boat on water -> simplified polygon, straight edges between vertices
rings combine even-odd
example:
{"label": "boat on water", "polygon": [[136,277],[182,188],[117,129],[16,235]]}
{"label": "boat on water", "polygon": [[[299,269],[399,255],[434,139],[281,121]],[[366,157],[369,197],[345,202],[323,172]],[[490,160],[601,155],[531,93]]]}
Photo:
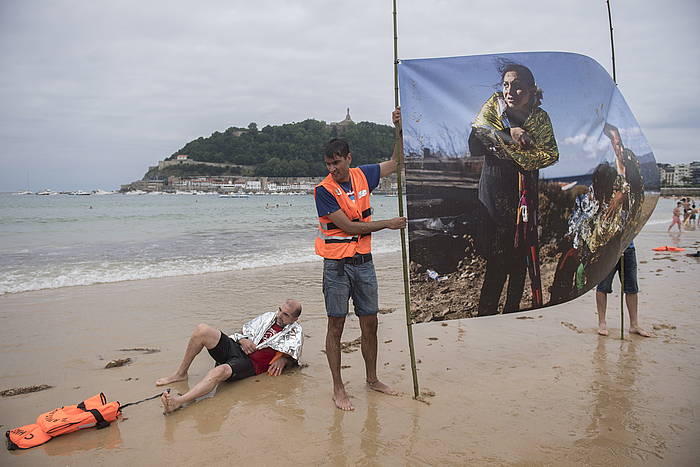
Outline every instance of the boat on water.
{"label": "boat on water", "polygon": [[22,191],[20,191],[13,193],[16,195],[33,195],[34,193],[30,191],[26,190]]}
{"label": "boat on water", "polygon": [[240,193],[228,193],[226,194],[221,194],[220,193],[219,198],[249,198],[250,196],[251,195]]}
{"label": "boat on water", "polygon": [[53,191],[49,189],[44,189],[44,190],[37,192],[36,195],[46,196],[51,195],[57,195],[58,193]]}
{"label": "boat on water", "polygon": [[100,189],[93,191],[94,196],[95,195],[109,195],[116,194],[116,192],[114,191],[108,191]]}
{"label": "boat on water", "polygon": [[93,193],[81,190],[77,190],[77,191],[70,192],[71,195],[84,196],[90,195]]}

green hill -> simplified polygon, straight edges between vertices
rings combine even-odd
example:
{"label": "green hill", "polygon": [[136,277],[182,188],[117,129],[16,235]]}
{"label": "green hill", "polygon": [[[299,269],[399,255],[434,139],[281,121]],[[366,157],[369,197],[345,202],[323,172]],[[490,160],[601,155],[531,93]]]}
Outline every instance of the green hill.
{"label": "green hill", "polygon": [[394,139],[394,130],[392,126],[367,122],[353,123],[349,118],[337,125],[311,119],[277,126],[266,126],[260,130],[254,122],[246,128],[230,128],[222,132],[217,131],[207,138],[201,137],[186,144],[165,160],[174,160],[177,155],[187,155],[189,160],[218,164],[214,165],[193,164],[173,165],[161,169],[151,168],[144,178],[160,178],[165,176],[210,175],[245,175],[278,177],[293,176],[321,176],[327,174],[322,159],[322,147],[332,137],[342,137],[349,142],[353,156],[353,166],[383,161],[391,157]]}

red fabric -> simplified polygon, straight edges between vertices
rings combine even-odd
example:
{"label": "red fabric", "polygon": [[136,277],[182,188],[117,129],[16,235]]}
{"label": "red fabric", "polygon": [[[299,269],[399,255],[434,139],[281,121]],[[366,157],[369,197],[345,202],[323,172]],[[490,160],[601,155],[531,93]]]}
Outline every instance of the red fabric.
{"label": "red fabric", "polygon": [[[265,372],[268,370],[270,363],[277,351],[268,347],[256,351],[248,355],[253,365],[254,370],[257,375]],[[261,344],[274,335],[282,330],[282,327],[274,323],[265,333],[260,343]]]}

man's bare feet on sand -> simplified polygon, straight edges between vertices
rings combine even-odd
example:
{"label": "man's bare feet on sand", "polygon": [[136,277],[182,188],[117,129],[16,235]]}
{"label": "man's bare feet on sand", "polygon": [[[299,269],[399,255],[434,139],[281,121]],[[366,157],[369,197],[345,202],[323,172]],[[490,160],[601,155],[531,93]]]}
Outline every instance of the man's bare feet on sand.
{"label": "man's bare feet on sand", "polygon": [[370,389],[386,394],[394,396],[398,395],[398,392],[388,386],[380,381],[378,380],[373,382],[367,381],[367,384]]}
{"label": "man's bare feet on sand", "polygon": [[188,376],[187,374],[183,375],[180,375],[176,373],[170,376],[158,379],[155,383],[156,386],[163,386],[175,382],[187,380]]}
{"label": "man's bare feet on sand", "polygon": [[164,391],[161,397],[161,401],[164,409],[163,413],[166,415],[178,409],[182,404],[177,402],[170,392],[170,389]]}
{"label": "man's bare feet on sand", "polygon": [[607,329],[605,328],[599,328],[598,330],[598,334],[601,336],[608,336],[609,333]]}
{"label": "man's bare feet on sand", "polygon": [[344,387],[334,388],[334,393],[333,400],[337,408],[344,411],[353,411],[354,409],[350,401],[350,399],[345,390]]}
{"label": "man's bare feet on sand", "polygon": [[629,333],[631,334],[635,334],[639,335],[643,337],[652,337],[653,335],[649,332],[641,328],[630,328]]}

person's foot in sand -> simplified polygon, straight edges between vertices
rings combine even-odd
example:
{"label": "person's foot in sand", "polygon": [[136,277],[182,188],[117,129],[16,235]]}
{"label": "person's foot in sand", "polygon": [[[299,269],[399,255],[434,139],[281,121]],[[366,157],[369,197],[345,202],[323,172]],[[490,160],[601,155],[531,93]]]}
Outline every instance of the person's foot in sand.
{"label": "person's foot in sand", "polygon": [[638,327],[631,327],[629,331],[630,334],[635,334],[639,335],[643,337],[653,337],[653,334],[650,332]]}
{"label": "person's foot in sand", "polygon": [[166,415],[171,413],[176,410],[182,406],[182,402],[179,401],[177,396],[172,396],[170,389],[164,391],[161,397],[161,401],[164,409],[163,413]]}
{"label": "person's foot in sand", "polygon": [[600,320],[600,313],[599,315],[598,334],[601,336],[608,336],[609,333],[607,329],[607,325],[605,321],[604,320]]}
{"label": "person's foot in sand", "polygon": [[173,375],[156,380],[155,385],[158,386],[162,386],[170,384],[176,382],[183,381],[188,379],[187,373],[183,374],[174,373]]}
{"label": "person's foot in sand", "polygon": [[396,396],[399,394],[398,392],[387,385],[378,380],[373,381],[367,381],[368,387],[373,390],[379,392],[389,395]]}
{"label": "person's foot in sand", "polygon": [[349,397],[344,387],[334,387],[334,393],[333,400],[337,408],[344,411],[353,411],[354,409]]}

